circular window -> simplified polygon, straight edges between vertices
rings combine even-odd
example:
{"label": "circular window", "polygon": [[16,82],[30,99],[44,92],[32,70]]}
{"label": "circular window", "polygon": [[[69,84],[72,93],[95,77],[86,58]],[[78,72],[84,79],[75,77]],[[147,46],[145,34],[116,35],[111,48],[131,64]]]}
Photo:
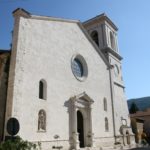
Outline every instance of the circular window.
{"label": "circular window", "polygon": [[83,75],[83,66],[79,59],[75,58],[73,61],[72,66],[72,70],[75,75],[79,77],[82,77]]}
{"label": "circular window", "polygon": [[72,71],[74,75],[78,80],[83,81],[87,76],[87,65],[84,59],[81,55],[77,55],[73,56],[71,63],[71,65]]}

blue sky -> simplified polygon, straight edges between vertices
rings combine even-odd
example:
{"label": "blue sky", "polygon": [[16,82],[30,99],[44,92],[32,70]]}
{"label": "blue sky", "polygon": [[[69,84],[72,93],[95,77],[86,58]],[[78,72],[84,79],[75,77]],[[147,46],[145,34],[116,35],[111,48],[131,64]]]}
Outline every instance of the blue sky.
{"label": "blue sky", "polygon": [[105,12],[118,27],[119,29],[118,36],[120,53],[123,57],[123,76],[126,88],[126,95],[128,99],[131,98],[150,96],[150,45],[149,47],[150,41],[150,0],[0,0],[0,49],[9,49],[11,41],[11,32],[13,28],[13,22],[12,11],[17,8],[21,7],[33,14],[50,16],[66,18],[75,19],[79,20],[84,21],[102,13]]}

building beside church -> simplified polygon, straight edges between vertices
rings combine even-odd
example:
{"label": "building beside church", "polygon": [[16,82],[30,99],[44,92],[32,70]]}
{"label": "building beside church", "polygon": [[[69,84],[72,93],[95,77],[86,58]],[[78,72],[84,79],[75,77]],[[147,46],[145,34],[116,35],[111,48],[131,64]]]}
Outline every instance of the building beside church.
{"label": "building beside church", "polygon": [[[143,132],[146,134],[146,138],[148,143],[150,143],[150,125],[149,127],[150,123],[150,108],[144,111],[137,111],[136,113],[132,114],[130,114],[130,117],[132,122],[131,126],[132,125],[133,130],[137,131],[136,132],[135,134],[140,138],[136,141],[140,143],[142,138]],[[136,123],[136,127],[135,125]]]}
{"label": "building beside church", "polygon": [[4,50],[0,50],[0,141],[4,140],[3,139],[4,133],[5,116],[6,104],[7,93],[8,81],[9,63],[10,65],[10,51]]}
{"label": "building beside church", "polygon": [[0,133],[1,138],[5,138],[8,134],[6,130],[6,125],[9,118],[14,117],[19,121],[20,127],[18,135],[24,139],[29,141],[36,142],[40,141],[42,145],[42,149],[46,150],[54,148],[57,144],[61,145],[64,149],[78,149],[86,147],[113,147],[115,143],[120,143],[123,145],[129,145],[134,143],[133,136],[130,126],[127,104],[124,91],[124,86],[122,78],[122,73],[121,62],[122,58],[119,53],[117,38],[117,28],[113,22],[104,14],[98,16],[82,23],[80,21],[33,15],[23,9],[19,8],[13,12],[14,20],[14,25],[12,45],[7,94],[7,100],[3,99],[1,100],[6,101],[5,110],[3,111],[5,123],[3,127],[3,133]]}

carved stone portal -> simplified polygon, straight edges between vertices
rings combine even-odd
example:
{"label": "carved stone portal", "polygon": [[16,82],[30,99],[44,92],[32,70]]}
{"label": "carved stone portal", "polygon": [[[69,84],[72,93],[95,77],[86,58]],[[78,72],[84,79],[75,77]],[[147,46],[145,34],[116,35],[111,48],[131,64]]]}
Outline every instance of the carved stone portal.
{"label": "carved stone portal", "polygon": [[[81,94],[70,98],[69,103],[70,103],[69,108],[70,132],[70,149],[78,149],[81,147],[93,147],[93,138],[92,127],[92,123],[91,110],[92,110],[91,106],[94,101],[85,93],[85,92]],[[82,117],[79,118],[79,116],[82,116]],[[78,112],[78,116],[77,114]],[[79,114],[80,112],[80,115]]]}

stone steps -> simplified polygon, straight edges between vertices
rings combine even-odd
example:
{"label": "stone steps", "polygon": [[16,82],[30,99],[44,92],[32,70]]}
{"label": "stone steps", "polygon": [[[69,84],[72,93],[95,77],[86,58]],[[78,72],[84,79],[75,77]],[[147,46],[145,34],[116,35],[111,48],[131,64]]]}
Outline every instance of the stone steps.
{"label": "stone steps", "polygon": [[122,146],[120,145],[116,147],[110,146],[112,147],[90,147],[80,148],[80,150],[128,150],[134,147],[126,146]]}

